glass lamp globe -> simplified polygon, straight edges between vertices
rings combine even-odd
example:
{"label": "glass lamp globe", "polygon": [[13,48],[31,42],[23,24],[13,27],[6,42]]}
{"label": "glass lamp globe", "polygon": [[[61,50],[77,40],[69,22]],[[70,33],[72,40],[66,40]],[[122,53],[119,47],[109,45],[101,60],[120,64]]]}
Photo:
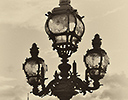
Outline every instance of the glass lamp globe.
{"label": "glass lamp globe", "polygon": [[39,60],[30,58],[25,60],[27,61],[26,62],[23,67],[24,71],[26,74],[27,80],[28,78],[27,82],[32,86],[37,85],[41,85],[42,80],[43,81],[46,70],[46,65],[42,59],[37,59]]}
{"label": "glass lamp globe", "polygon": [[45,30],[49,37],[53,42],[53,49],[56,49],[60,57],[65,56],[70,57],[72,53],[77,51],[78,46],[77,44],[81,41],[81,37],[83,36],[85,29],[84,22],[83,24],[82,18],[84,17],[80,17],[77,12],[77,10],[75,10],[68,4],[66,5],[62,3],[61,5],[60,3],[60,7],[55,8],[51,11],[53,12],[48,12],[47,17],[48,15],[48,18],[45,25]]}
{"label": "glass lamp globe", "polygon": [[107,67],[109,63],[109,59],[106,53],[104,52],[101,53],[103,54],[99,54],[99,52],[92,52],[89,54],[87,54],[85,59],[87,67],[89,68],[89,76],[93,79],[98,78],[96,79],[100,79],[104,77],[107,70]]}

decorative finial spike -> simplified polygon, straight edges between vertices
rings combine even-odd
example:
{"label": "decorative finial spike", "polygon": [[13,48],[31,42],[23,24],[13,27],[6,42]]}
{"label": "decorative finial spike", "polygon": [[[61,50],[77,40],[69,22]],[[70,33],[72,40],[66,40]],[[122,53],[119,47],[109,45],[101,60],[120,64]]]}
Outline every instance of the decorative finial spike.
{"label": "decorative finial spike", "polygon": [[59,4],[60,6],[65,5],[70,5],[70,2],[72,1],[68,0],[60,0]]}
{"label": "decorative finial spike", "polygon": [[39,50],[38,49],[40,48],[38,48],[36,43],[33,43],[32,46],[32,48],[30,48],[30,53],[32,57],[38,57]]}
{"label": "decorative finial spike", "polygon": [[73,66],[73,74],[76,75],[77,73],[77,66],[75,61],[74,59]]}
{"label": "decorative finial spike", "polygon": [[36,43],[34,43],[33,42],[32,47],[31,49],[35,48],[38,49],[40,48],[38,48]]}
{"label": "decorative finial spike", "polygon": [[101,40],[103,39],[101,39],[99,34],[96,34],[93,40],[92,39],[92,44],[94,49],[99,49],[102,43]]}

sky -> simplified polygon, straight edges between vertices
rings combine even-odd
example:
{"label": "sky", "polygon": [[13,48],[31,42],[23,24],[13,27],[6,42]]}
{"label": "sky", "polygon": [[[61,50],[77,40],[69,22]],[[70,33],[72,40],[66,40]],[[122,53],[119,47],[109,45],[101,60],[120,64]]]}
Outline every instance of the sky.
{"label": "sky", "polygon": [[[31,91],[32,87],[29,86],[26,81],[25,75],[22,69],[22,65],[25,61],[25,59],[30,57],[29,49],[33,43],[37,43],[40,52],[39,56],[43,58],[48,66],[48,71],[45,76],[48,77],[46,84],[52,80],[54,72],[58,68],[57,66],[61,63],[59,58],[57,52],[52,50],[52,41],[49,41],[47,34],[45,32],[44,27],[47,17],[44,15],[49,11],[50,11],[59,4],[59,0],[0,0],[0,69],[1,67],[0,74],[0,100],[27,100],[27,94]],[[74,8],[78,10],[79,15],[86,17],[83,20],[86,27],[86,31],[79,45],[78,51],[71,56],[69,62],[71,65],[75,59],[77,63],[78,74],[80,74],[80,78],[84,80],[84,70],[86,69],[83,60],[83,56],[87,50],[92,48],[91,41],[96,33],[99,33],[102,39],[102,47],[107,53],[110,59],[110,64],[108,67],[107,74],[101,82],[104,85],[97,90],[92,93],[88,93],[84,96],[81,94],[74,97],[70,100],[127,100],[128,96],[127,94],[128,90],[128,52],[127,54],[128,48],[128,41],[127,43],[128,37],[128,12],[127,14],[128,6],[128,1],[126,0],[71,0],[71,4]],[[47,96],[43,98],[37,97],[30,93],[30,100],[59,100],[53,96],[51,97]]]}

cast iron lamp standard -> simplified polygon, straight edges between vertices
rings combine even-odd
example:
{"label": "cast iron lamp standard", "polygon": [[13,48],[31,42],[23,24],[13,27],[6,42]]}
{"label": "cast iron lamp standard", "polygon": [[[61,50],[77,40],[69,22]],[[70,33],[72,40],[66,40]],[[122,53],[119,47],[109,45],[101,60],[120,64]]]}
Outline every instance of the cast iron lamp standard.
{"label": "cast iron lamp standard", "polygon": [[[52,45],[54,50],[57,50],[59,57],[63,58],[62,59],[61,62],[62,62],[58,67],[60,71],[59,74],[56,70],[55,72],[54,79],[50,81],[48,85],[45,85],[45,80],[48,78],[45,78],[45,72],[47,71],[47,67],[42,58],[38,57],[39,49],[35,43],[33,44],[31,49],[30,50],[31,55],[32,57],[26,59],[26,61],[23,65],[23,69],[26,75],[28,84],[32,86],[33,88],[32,93],[35,95],[42,97],[46,95],[52,95],[56,96],[61,100],[70,100],[71,98],[79,93],[83,93],[84,96],[88,90],[88,92],[90,92],[99,88],[100,86],[99,80],[103,78],[106,72],[107,67],[109,63],[109,60],[107,54],[104,50],[100,48],[101,44],[101,40],[99,35],[97,33],[95,36],[93,40],[92,41],[93,49],[87,51],[87,53],[84,57],[84,61],[87,68],[86,67],[85,76],[85,80],[81,80],[78,76],[77,70],[77,66],[75,60],[72,66],[71,66],[68,62],[68,58],[72,55],[72,53],[76,52],[78,47],[78,43],[80,42],[85,30],[85,27],[82,21],[82,17],[79,16],[76,10],[73,9],[70,4],[70,0],[60,0],[60,7],[54,8],[52,11],[47,13],[48,18],[46,22],[45,28],[46,32],[51,40],[53,41],[53,45]],[[73,71],[72,72],[70,71],[71,67],[72,67]],[[38,88],[41,87],[41,89]]]}
{"label": "cast iron lamp standard", "polygon": [[67,63],[68,61],[68,59],[72,54],[73,53],[77,51],[78,45],[76,44],[81,41],[81,37],[83,36],[85,28],[83,23],[82,21],[82,17],[79,16],[77,12],[77,10],[75,10],[71,7],[70,2],[69,0],[60,0],[60,7],[55,8],[51,11],[53,12],[48,12],[47,17],[48,15],[48,18],[46,22],[45,27],[46,32],[51,40],[53,41],[53,45],[52,45],[54,50],[56,49],[59,55],[62,59],[62,65],[61,63],[58,67],[61,72],[60,76],[66,79],[69,75],[69,71],[71,67],[71,65]]}

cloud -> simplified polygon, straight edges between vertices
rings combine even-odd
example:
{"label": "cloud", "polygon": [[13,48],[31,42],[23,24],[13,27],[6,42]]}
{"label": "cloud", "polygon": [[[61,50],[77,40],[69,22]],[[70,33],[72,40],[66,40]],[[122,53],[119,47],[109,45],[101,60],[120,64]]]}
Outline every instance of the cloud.
{"label": "cloud", "polygon": [[42,53],[43,56],[47,56],[51,58],[57,58],[58,56],[56,49],[55,52],[52,48],[52,46],[48,49],[46,49],[39,52]]}
{"label": "cloud", "polygon": [[42,19],[46,17],[44,16],[43,18],[43,13],[45,12],[41,12],[44,10],[42,10],[44,6],[41,6],[44,4],[41,4],[45,1],[39,0],[38,1],[32,0],[33,1],[29,0],[23,0],[19,1],[15,0],[10,0],[6,1],[2,0],[0,2],[1,9],[0,10],[1,14],[0,19],[0,23],[8,23],[13,25],[17,24],[15,25],[19,25],[23,27],[29,27],[36,28],[38,29],[43,27],[43,25],[42,24],[44,19]]}
{"label": "cloud", "polygon": [[125,74],[121,73],[123,74],[118,75],[120,74],[114,74],[116,75],[109,76],[105,78],[104,82],[107,87],[108,88],[104,90],[100,97],[101,99],[108,98],[111,100],[127,100],[128,97],[127,93],[128,89],[128,79]]}
{"label": "cloud", "polygon": [[28,91],[30,91],[27,86],[27,85],[24,84],[24,82],[20,82],[19,77],[18,79],[12,78],[1,76],[0,77],[0,81],[1,79],[0,86],[0,100],[9,100],[7,99],[12,100],[21,100],[23,99],[19,98],[23,96],[27,94],[25,93]]}
{"label": "cloud", "polygon": [[22,100],[21,97],[16,97],[12,100]]}
{"label": "cloud", "polygon": [[0,8],[1,15],[0,13],[0,23],[3,23],[15,25],[16,23],[16,25],[20,25],[21,27],[34,28],[38,30],[42,30],[44,26],[45,21],[43,20],[46,20],[45,13],[47,13],[48,9],[51,8],[52,10],[52,7],[50,7],[56,3],[55,1],[45,0],[47,1],[43,0],[12,0],[4,1],[6,0],[1,0],[0,3],[1,10]]}
{"label": "cloud", "polygon": [[0,87],[0,90],[3,91],[11,88],[12,90],[13,86],[7,85],[3,85],[5,86]]}
{"label": "cloud", "polygon": [[123,10],[121,9],[125,8],[125,5],[118,7],[114,9],[108,11],[102,16],[104,17],[117,12],[118,11]]}
{"label": "cloud", "polygon": [[107,16],[107,17],[110,16],[117,17],[117,14],[119,14],[121,10],[123,13],[123,9],[124,11],[128,8],[127,7],[125,0],[124,2],[118,1],[116,2],[115,0],[115,5],[114,3],[113,5],[114,1],[110,2],[112,1],[108,1],[102,2],[104,1],[101,2],[100,0],[99,4],[97,1],[98,5],[97,3],[98,6],[94,5],[93,9],[89,11],[91,12],[89,13],[92,13],[90,17],[89,18],[87,14],[86,16],[87,16],[85,21],[88,22],[96,21],[98,19],[102,19]]}
{"label": "cloud", "polygon": [[104,85],[104,86],[100,88],[92,93],[88,93],[84,96],[80,95],[73,97],[72,100],[127,100],[128,96],[127,94],[128,88],[128,79],[125,74],[121,73],[123,74],[121,74],[107,75],[102,81]]}
{"label": "cloud", "polygon": [[0,78],[1,82],[8,81],[13,81],[17,79],[13,78],[10,78],[2,76],[0,76]]}
{"label": "cloud", "polygon": [[[25,95],[26,95],[27,87],[26,87],[22,85],[18,85],[14,86],[10,85],[11,86],[7,85],[9,86],[5,85],[1,87],[4,89],[1,89],[0,87],[0,99],[3,98],[5,99],[3,100],[8,100],[8,97],[10,100],[22,100],[18,97],[21,97]],[[18,98],[19,99],[17,99],[17,98]]]}

